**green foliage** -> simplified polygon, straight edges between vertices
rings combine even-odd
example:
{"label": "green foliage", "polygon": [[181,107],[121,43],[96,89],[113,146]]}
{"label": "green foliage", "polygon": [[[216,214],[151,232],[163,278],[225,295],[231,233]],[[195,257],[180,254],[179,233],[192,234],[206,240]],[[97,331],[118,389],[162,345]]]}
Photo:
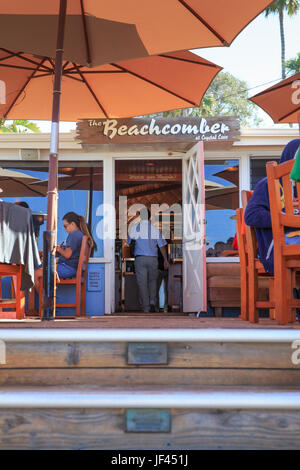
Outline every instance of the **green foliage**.
{"label": "green foliage", "polygon": [[282,12],[286,11],[290,17],[291,16],[292,16],[298,12],[300,5],[299,0],[275,0],[270,6],[266,8],[265,12],[265,16],[267,17],[271,14],[279,14],[277,13]]}
{"label": "green foliage", "polygon": [[241,126],[258,126],[263,120],[257,116],[257,106],[248,100],[247,82],[238,79],[229,73],[224,72],[220,72],[215,78],[208,89],[202,100],[200,107],[177,110],[165,112],[161,114],[165,117],[187,116],[237,116],[240,120]]}
{"label": "green foliage", "polygon": [[266,8],[265,13],[266,18],[271,14],[278,14],[279,20],[280,33],[281,47],[281,59],[282,79],[286,79],[285,50],[285,42],[284,19],[284,12],[286,12],[290,17],[294,15],[299,11],[300,5],[300,0],[275,0],[270,6]]}
{"label": "green foliage", "polygon": [[300,53],[298,53],[296,57],[292,59],[287,60],[285,64],[286,66],[287,71],[292,75],[300,72]]}
{"label": "green foliage", "polygon": [[34,123],[27,120],[18,120],[8,121],[4,119],[0,119],[0,132],[7,133],[26,133],[30,131],[33,132],[40,132],[40,130],[38,126]]}

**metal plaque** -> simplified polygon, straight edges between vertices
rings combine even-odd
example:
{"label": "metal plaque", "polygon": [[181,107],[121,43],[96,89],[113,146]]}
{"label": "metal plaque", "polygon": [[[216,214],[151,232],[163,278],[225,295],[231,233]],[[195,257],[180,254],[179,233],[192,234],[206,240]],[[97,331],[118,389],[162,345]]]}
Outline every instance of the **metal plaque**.
{"label": "metal plaque", "polygon": [[157,433],[167,433],[171,432],[171,415],[170,410],[160,409],[126,409],[126,415],[125,432],[134,432]]}
{"label": "metal plaque", "polygon": [[149,364],[168,364],[168,343],[148,343],[128,343],[127,348],[127,363],[130,364],[140,365]]}
{"label": "metal plaque", "polygon": [[90,291],[100,291],[102,290],[101,279],[101,271],[96,269],[92,267],[90,267],[87,277],[87,290]]}

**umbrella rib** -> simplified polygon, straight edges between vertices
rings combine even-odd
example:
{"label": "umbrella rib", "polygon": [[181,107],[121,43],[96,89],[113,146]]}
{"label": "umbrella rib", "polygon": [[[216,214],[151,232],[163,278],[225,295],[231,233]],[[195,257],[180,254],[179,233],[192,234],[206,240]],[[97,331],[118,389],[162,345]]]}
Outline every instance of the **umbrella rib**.
{"label": "umbrella rib", "polygon": [[4,67],[16,69],[25,70],[32,70],[32,71],[36,70],[35,68],[31,67],[20,66],[9,64],[4,64],[0,63],[0,67]]}
{"label": "umbrella rib", "polygon": [[[11,57],[19,57],[20,59],[33,64],[35,65],[39,65],[39,63],[33,60],[22,55],[24,53],[20,52],[15,52],[2,48],[0,48],[0,50],[12,55],[10,57],[6,57],[1,59],[0,60],[4,60]],[[42,66],[45,70],[50,71],[51,69],[45,65],[42,65]],[[44,59],[46,59],[45,57]]]}
{"label": "umbrella rib", "polygon": [[[104,71],[96,70],[85,70],[81,72],[84,74],[109,74],[116,73],[120,74],[125,73],[127,72],[120,70],[102,70]],[[66,75],[76,74],[79,72],[75,69],[73,68],[71,69],[67,69],[65,72]]]}
{"label": "umbrella rib", "polygon": [[[77,181],[71,183],[68,187],[65,188],[65,190],[71,190],[72,188],[78,184],[78,180],[75,180]],[[60,190],[59,187],[59,181],[58,184],[58,190]]]}
{"label": "umbrella rib", "polygon": [[272,92],[287,86],[291,85],[291,84],[296,80],[294,79],[290,81],[285,81],[285,83],[280,82],[279,84],[275,85],[271,89],[269,88],[255,95],[251,98],[249,99],[253,100],[252,99],[270,92]]}
{"label": "umbrella rib", "polygon": [[300,106],[299,106],[293,110],[280,118],[279,117],[279,121],[281,121],[286,118],[298,111],[300,110]]}
{"label": "umbrella rib", "polygon": [[217,37],[224,46],[229,46],[229,44],[216,30],[199,15],[191,6],[187,4],[185,0],[178,0],[179,3],[185,8],[194,16],[216,37]]}
{"label": "umbrella rib", "polygon": [[[55,73],[53,72],[49,72],[51,73],[45,73],[33,76],[32,79],[39,78],[52,75]],[[75,77],[68,75],[70,74],[64,74],[63,72],[63,76],[67,76],[70,80],[71,79],[78,81],[82,83],[83,81],[82,79]]]}
{"label": "umbrella rib", "polygon": [[217,65],[212,63],[210,63],[199,61],[193,60],[177,57],[172,56],[165,54],[159,54],[159,57],[164,57],[164,58],[176,60],[194,64],[199,65],[215,68],[221,68]]}
{"label": "umbrella rib", "polygon": [[63,69],[65,72],[67,65],[68,67],[69,61],[66,61],[63,66]]}
{"label": "umbrella rib", "polygon": [[32,187],[28,185],[30,184],[27,184],[15,178],[11,177],[10,180],[11,180],[21,185],[22,185],[28,189],[28,188],[32,191],[41,196],[44,196],[44,194],[39,191],[35,190],[36,189],[30,188]]}
{"label": "umbrella rib", "polygon": [[5,119],[8,115],[10,111],[15,104],[18,99],[23,91],[24,91],[26,87],[34,75],[39,69],[40,67],[46,59],[45,57],[44,57],[41,62],[32,73],[28,78],[22,88],[20,89],[15,98],[12,102],[4,116]]}
{"label": "umbrella rib", "polygon": [[[89,84],[82,73],[77,65],[73,63],[73,65],[77,70],[79,75],[86,86],[95,100],[98,105],[104,114],[107,119],[108,117],[108,115],[104,108],[97,97]],[[73,76],[72,78],[74,78]]]}
{"label": "umbrella rib", "polygon": [[90,66],[92,62],[91,57],[89,41],[87,26],[86,22],[86,18],[84,9],[83,0],[80,0],[81,12],[82,21],[83,25],[83,29],[85,41],[86,50],[87,58],[87,66]]}
{"label": "umbrella rib", "polygon": [[158,84],[138,74],[118,65],[113,63],[112,65],[146,82],[170,94],[194,106],[197,106],[197,103],[194,102],[186,98],[185,98],[178,94],[169,90],[161,85]]}

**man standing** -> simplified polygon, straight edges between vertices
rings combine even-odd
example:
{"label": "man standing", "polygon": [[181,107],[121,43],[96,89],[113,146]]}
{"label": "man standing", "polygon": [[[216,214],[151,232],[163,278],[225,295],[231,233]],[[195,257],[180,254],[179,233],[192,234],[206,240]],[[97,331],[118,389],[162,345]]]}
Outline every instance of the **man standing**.
{"label": "man standing", "polygon": [[139,292],[143,312],[155,312],[157,303],[158,260],[158,248],[164,259],[164,268],[168,269],[169,265],[167,257],[166,242],[158,228],[151,224],[150,219],[151,215],[149,209],[145,208],[140,211],[141,222],[131,229],[129,234],[128,243],[130,244],[132,240],[135,240],[134,257],[135,255],[135,271]]}

